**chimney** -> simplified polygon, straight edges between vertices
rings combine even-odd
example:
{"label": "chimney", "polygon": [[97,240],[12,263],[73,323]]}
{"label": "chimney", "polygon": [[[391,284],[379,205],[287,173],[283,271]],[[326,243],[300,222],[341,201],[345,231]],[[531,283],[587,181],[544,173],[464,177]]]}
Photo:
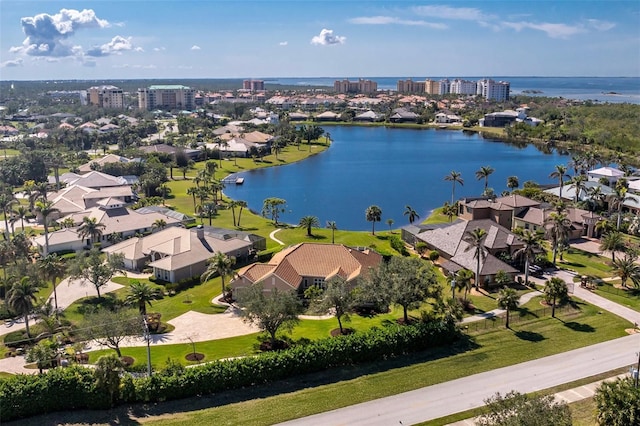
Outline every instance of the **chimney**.
{"label": "chimney", "polygon": [[204,229],[203,225],[198,225],[196,229],[196,234],[199,239],[202,240],[204,239]]}

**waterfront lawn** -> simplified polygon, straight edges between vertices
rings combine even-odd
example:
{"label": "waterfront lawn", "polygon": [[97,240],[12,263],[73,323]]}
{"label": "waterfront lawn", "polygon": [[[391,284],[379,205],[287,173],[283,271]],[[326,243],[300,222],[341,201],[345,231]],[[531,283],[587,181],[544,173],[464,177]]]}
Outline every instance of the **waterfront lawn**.
{"label": "waterfront lawn", "polygon": [[[442,206],[433,210],[429,216],[421,224],[431,224],[450,223],[449,217],[442,213]],[[451,223],[457,219],[457,216],[452,216]]]}
{"label": "waterfront lawn", "polygon": [[[117,416],[156,425],[175,425],[189,423],[193,425],[226,424],[267,425],[375,399],[466,376],[570,350],[623,336],[628,323],[620,318],[606,312],[597,316],[598,308],[584,304],[580,314],[570,316],[570,320],[583,326],[569,328],[562,320],[562,315],[555,319],[546,317],[512,325],[512,329],[497,328],[473,337],[452,347],[436,349],[391,360],[359,366],[346,367],[303,377],[299,379],[225,393],[144,407],[122,407],[110,412],[93,412],[57,413],[26,420],[26,424],[42,424],[45,417],[69,422],[73,419],[81,419],[86,422],[92,419],[107,423]],[[534,341],[521,338],[524,333],[535,333],[541,338]],[[586,327],[596,331],[584,333]],[[198,342],[196,350],[202,352]]]}
{"label": "waterfront lawn", "polygon": [[[381,254],[399,254],[390,247],[390,235],[400,236],[396,230],[392,235],[390,231],[378,230],[374,236],[371,232],[363,231],[343,231],[338,229],[334,232],[335,244],[342,244],[353,247],[367,247],[372,248]],[[288,245],[295,244],[302,242],[313,242],[330,244],[332,241],[332,230],[324,228],[312,228],[312,237],[306,236],[306,229],[295,227],[288,227],[280,230],[274,237]]]}
{"label": "waterfront lawn", "polygon": [[[581,275],[588,275],[602,278],[611,276],[611,268],[607,259],[596,254],[591,253],[573,248],[569,248],[569,250],[563,254],[563,261],[557,260],[557,266],[561,268],[574,271]],[[549,260],[551,260],[552,254],[549,250]]]}

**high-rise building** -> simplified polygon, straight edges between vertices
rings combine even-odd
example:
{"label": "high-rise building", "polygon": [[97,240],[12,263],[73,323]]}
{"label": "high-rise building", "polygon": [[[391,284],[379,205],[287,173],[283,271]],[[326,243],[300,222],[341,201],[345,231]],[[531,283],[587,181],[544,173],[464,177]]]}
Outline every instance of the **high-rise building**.
{"label": "high-rise building", "polygon": [[157,109],[178,110],[176,109],[187,110],[191,110],[195,109],[195,90],[189,87],[180,85],[154,85],[147,88],[138,89],[138,102],[139,108],[148,110]]}
{"label": "high-rise building", "polygon": [[115,108],[120,109],[124,108],[124,97],[123,90],[117,87],[110,85],[104,85],[102,86],[95,86],[88,89],[89,99],[89,103],[103,108]]}
{"label": "high-rise building", "polygon": [[504,101],[509,100],[510,88],[510,83],[505,81],[501,81],[497,82],[491,79],[484,79],[477,82],[477,89],[476,94],[479,95],[488,100]]}
{"label": "high-rise building", "polygon": [[358,81],[350,81],[346,79],[344,80],[336,80],[334,83],[334,91],[338,93],[373,93],[377,92],[377,82],[370,80],[359,79]]}
{"label": "high-rise building", "polygon": [[475,95],[477,88],[477,82],[473,81],[466,80],[460,79],[455,79],[451,82],[450,93],[464,95]]}
{"label": "high-rise building", "polygon": [[429,79],[428,78],[425,82],[425,93],[433,95],[437,95],[441,94],[440,91],[440,83],[437,81]]}
{"label": "high-rise building", "polygon": [[397,93],[416,93],[425,94],[425,81],[412,81],[412,79],[405,80],[399,80],[397,83]]}
{"label": "high-rise building", "polygon": [[264,91],[264,81],[262,80],[244,80],[243,83],[243,89],[246,90],[253,92],[260,91]]}

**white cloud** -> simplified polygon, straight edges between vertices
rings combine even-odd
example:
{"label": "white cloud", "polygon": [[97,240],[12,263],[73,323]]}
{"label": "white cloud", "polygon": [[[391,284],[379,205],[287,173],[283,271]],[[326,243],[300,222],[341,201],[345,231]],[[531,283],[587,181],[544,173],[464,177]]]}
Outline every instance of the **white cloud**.
{"label": "white cloud", "polygon": [[349,22],[354,24],[371,25],[386,25],[391,24],[413,26],[423,26],[435,29],[445,29],[449,27],[445,24],[441,23],[434,23],[421,20],[406,20],[389,16],[372,16],[370,17],[359,17],[350,19]]}
{"label": "white cloud", "polygon": [[8,60],[4,62],[0,63],[0,68],[11,67],[18,67],[23,65],[23,60],[22,58],[18,58],[14,60]]}
{"label": "white cloud", "polygon": [[548,37],[553,38],[566,39],[573,35],[585,32],[584,28],[582,26],[570,25],[559,23],[535,23],[524,21],[518,22],[504,22],[503,24],[505,27],[513,29],[519,32],[524,29],[532,29],[544,32]]}
{"label": "white cloud", "polygon": [[476,8],[456,7],[452,7],[444,5],[434,5],[430,6],[419,6],[413,8],[414,12],[418,15],[451,20],[461,20],[484,21],[493,19],[493,16],[484,14],[481,10]]}
{"label": "white cloud", "polygon": [[288,45],[288,41],[283,41],[278,44],[281,46],[286,46]]}
{"label": "white cloud", "polygon": [[[97,57],[108,56],[114,54],[120,54],[124,51],[129,51],[135,49],[131,41],[132,37],[127,38],[120,36],[114,36],[111,41],[107,43],[100,46],[95,46],[87,51],[87,55],[93,57]],[[141,48],[135,48],[136,51],[140,51]]]}
{"label": "white cloud", "polygon": [[136,47],[135,46],[134,51],[139,52],[144,52],[144,49],[141,47]]}
{"label": "white cloud", "polygon": [[45,56],[58,57],[73,56],[78,53],[64,41],[74,36],[76,31],[89,28],[106,28],[112,26],[107,20],[99,19],[93,10],[87,9],[80,11],[72,9],[61,9],[59,13],[52,15],[44,13],[29,17],[22,17],[21,22],[22,28],[26,37],[21,46],[15,46],[10,49],[11,52],[24,54],[32,56]]}
{"label": "white cloud", "polygon": [[152,49],[157,52],[161,51],[165,51],[167,49],[164,47],[156,47]]}
{"label": "white cloud", "polygon": [[346,41],[346,37],[343,36],[333,35],[333,30],[326,29],[322,29],[319,35],[315,36],[311,39],[311,44],[318,45],[327,45],[344,44]]}
{"label": "white cloud", "polygon": [[588,19],[587,21],[589,26],[597,30],[598,31],[607,31],[614,28],[616,24],[611,22],[598,20],[596,19]]}
{"label": "white cloud", "polygon": [[194,45],[189,49],[194,51],[198,50],[201,50],[200,46],[196,45]]}

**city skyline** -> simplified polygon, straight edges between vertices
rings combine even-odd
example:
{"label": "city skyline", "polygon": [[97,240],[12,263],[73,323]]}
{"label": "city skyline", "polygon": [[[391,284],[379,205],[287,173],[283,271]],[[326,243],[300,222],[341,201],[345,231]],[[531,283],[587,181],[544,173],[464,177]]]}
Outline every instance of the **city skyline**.
{"label": "city skyline", "polygon": [[481,75],[492,76],[640,76],[640,4],[634,1],[485,2],[463,1],[436,2],[352,1],[336,2],[251,1],[233,3],[229,1],[154,1],[28,2],[4,0],[0,3],[0,80],[228,78],[414,76],[420,75],[449,76]]}

